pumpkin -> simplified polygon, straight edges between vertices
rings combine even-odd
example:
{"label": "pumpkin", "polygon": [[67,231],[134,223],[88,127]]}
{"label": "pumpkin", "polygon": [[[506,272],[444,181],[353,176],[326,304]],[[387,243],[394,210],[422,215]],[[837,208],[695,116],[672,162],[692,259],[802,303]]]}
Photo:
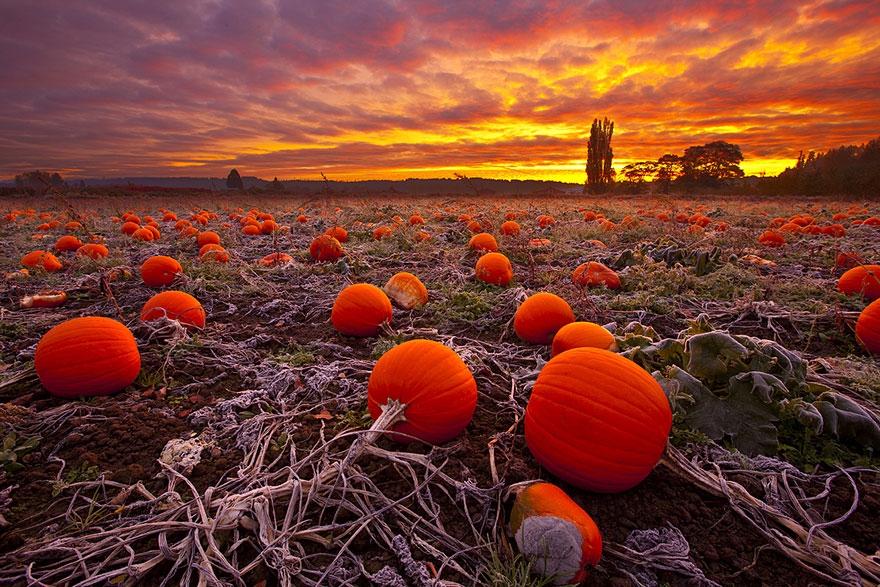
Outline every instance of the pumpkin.
{"label": "pumpkin", "polygon": [[590,570],[600,561],[602,550],[602,539],[600,531],[593,519],[559,487],[549,483],[538,481],[516,489],[516,498],[511,511],[510,526],[520,552],[532,561],[532,570],[542,576],[555,576],[554,584],[579,584],[586,579]]}
{"label": "pumpkin", "polygon": [[318,262],[330,262],[335,261],[340,258],[343,252],[341,244],[337,239],[329,235],[323,234],[313,239],[310,245],[309,251],[312,259]]}
{"label": "pumpkin", "polygon": [[559,479],[585,490],[608,493],[624,491],[637,485],[653,470],[665,449],[672,422],[672,414],[666,395],[651,375],[631,360],[606,350],[583,347],[569,350],[554,357],[543,367],[533,387],[524,418],[526,444],[537,461]]}
{"label": "pumpkin", "polygon": [[509,236],[514,236],[519,234],[521,230],[520,225],[516,221],[512,220],[508,220],[501,224],[500,230],[502,235]]}
{"label": "pumpkin", "polygon": [[764,246],[777,248],[785,245],[786,241],[783,235],[778,232],[772,230],[768,230],[759,235],[758,242]]}
{"label": "pumpkin", "polygon": [[468,244],[468,250],[475,251],[498,252],[498,246],[495,238],[490,233],[482,232],[472,236]]}
{"label": "pumpkin", "polygon": [[863,296],[866,301],[873,301],[880,298],[880,265],[868,264],[870,265],[860,265],[848,270],[842,274],[838,281],[838,291],[848,295],[859,293]]}
{"label": "pumpkin", "polygon": [[148,242],[152,241],[156,239],[155,233],[147,227],[140,227],[130,235],[132,239],[141,241]]}
{"label": "pumpkin", "polygon": [[75,221],[71,221],[64,224],[64,229],[68,232],[73,232],[81,230],[85,227],[79,222]]}
{"label": "pumpkin", "polygon": [[857,342],[871,355],[880,355],[880,300],[875,300],[862,310],[857,320],[856,325],[855,334]]}
{"label": "pumpkin", "polygon": [[840,238],[846,236],[846,228],[838,224],[833,224],[821,228],[821,232],[823,235],[830,236],[836,238]]}
{"label": "pumpkin", "polygon": [[67,297],[66,291],[58,290],[43,290],[31,296],[26,296],[21,299],[19,304],[21,308],[57,307],[63,304]]}
{"label": "pumpkin", "polygon": [[340,333],[351,336],[363,337],[376,336],[381,325],[390,323],[393,315],[393,309],[387,295],[379,288],[370,284],[360,283],[348,286],[341,291],[334,302],[331,313],[331,320],[334,326]]}
{"label": "pumpkin", "polygon": [[157,255],[149,258],[141,265],[141,275],[144,282],[148,287],[159,287],[168,286],[172,284],[177,276],[184,272],[179,262],[169,256]]}
{"label": "pumpkin", "polygon": [[390,435],[393,440],[404,443],[413,442],[407,435],[432,444],[439,444],[457,437],[472,419],[477,400],[477,387],[473,375],[455,351],[435,341],[417,339],[405,342],[389,350],[376,363],[368,381],[368,408],[373,419],[377,419],[391,399],[405,404],[404,419],[391,427],[398,435]]}
{"label": "pumpkin", "polygon": [[537,219],[538,224],[541,229],[546,228],[555,225],[555,218],[549,215],[539,215]]}
{"label": "pumpkin", "polygon": [[260,225],[260,232],[265,235],[269,235],[279,230],[279,225],[272,219],[264,219]]}
{"label": "pumpkin", "polygon": [[571,322],[559,329],[552,340],[552,357],[572,348],[587,347],[599,348],[615,352],[619,351],[616,340],[611,332],[599,325],[591,322]]}
{"label": "pumpkin", "polygon": [[140,227],[138,223],[131,222],[127,221],[127,222],[123,223],[120,229],[121,233],[131,237]]}
{"label": "pumpkin", "polygon": [[391,235],[393,230],[387,226],[378,226],[373,232],[373,238],[376,240],[380,240]]}
{"label": "pumpkin", "polygon": [[617,273],[600,262],[591,261],[580,265],[573,271],[572,278],[574,284],[582,288],[586,287],[590,288],[597,287],[604,285],[610,289],[619,289],[621,286],[621,282]]}
{"label": "pumpkin", "polygon": [[105,258],[109,255],[109,251],[105,245],[98,243],[88,243],[83,245],[76,250],[76,257],[87,256],[95,260]]}
{"label": "pumpkin", "polygon": [[835,267],[845,269],[850,269],[859,265],[865,265],[865,260],[859,253],[852,251],[842,251],[837,254],[835,261]]}
{"label": "pumpkin", "polygon": [[511,281],[513,277],[513,270],[510,262],[506,256],[501,253],[493,252],[489,252],[479,258],[475,267],[475,273],[476,279],[485,283],[502,286],[507,286]]}
{"label": "pumpkin", "polygon": [[21,264],[29,268],[34,268],[41,267],[46,271],[54,271],[62,268],[61,262],[50,252],[42,250],[37,250],[23,256],[21,260]]}
{"label": "pumpkin", "polygon": [[163,222],[175,222],[179,221],[177,215],[173,212],[168,211],[163,214]]}
{"label": "pumpkin", "polygon": [[214,243],[208,243],[201,247],[198,254],[198,258],[203,262],[207,262],[211,261],[223,263],[228,262],[229,258],[229,255],[225,248],[218,244]]}
{"label": "pumpkin", "polygon": [[347,238],[348,234],[346,229],[340,226],[335,226],[328,228],[324,233],[329,236],[334,238],[341,243],[347,242]]}
{"label": "pumpkin", "polygon": [[258,261],[259,264],[264,266],[273,267],[294,262],[294,260],[292,256],[286,253],[280,252],[272,253],[265,256]]}
{"label": "pumpkin", "polygon": [[205,327],[206,312],[196,298],[186,292],[170,290],[156,294],[148,300],[144,306],[140,315],[140,320],[144,322],[166,317],[170,320],[176,320],[188,330]]}
{"label": "pumpkin", "polygon": [[82,246],[82,242],[75,236],[71,235],[66,235],[59,238],[56,242],[54,248],[57,251],[75,251]]}
{"label": "pumpkin", "polygon": [[221,240],[219,234],[215,233],[217,232],[210,231],[199,232],[197,239],[197,245],[201,248],[208,244],[213,244],[220,245]]}
{"label": "pumpkin", "polygon": [[428,291],[421,281],[413,274],[406,272],[399,272],[392,276],[387,282],[383,288],[383,290],[388,297],[404,309],[411,309],[417,306],[424,306],[428,300]]}
{"label": "pumpkin", "polygon": [[425,222],[423,218],[419,215],[417,214],[413,214],[409,219],[409,224],[412,226],[420,225],[425,224]]}
{"label": "pumpkin", "polygon": [[574,313],[567,302],[555,294],[541,292],[528,297],[518,308],[514,317],[514,329],[519,337],[526,342],[537,344],[551,344],[554,337],[558,330],[564,326],[575,321]]}
{"label": "pumpkin", "polygon": [[252,236],[261,234],[260,227],[255,225],[248,224],[243,227],[241,233],[247,235]]}
{"label": "pumpkin", "polygon": [[86,397],[108,395],[118,392],[131,385],[139,374],[141,363],[136,341],[130,330],[121,323],[110,318],[93,316],[69,319],[49,330],[38,343],[34,355],[34,366],[41,383],[52,395],[70,399],[82,396]]}

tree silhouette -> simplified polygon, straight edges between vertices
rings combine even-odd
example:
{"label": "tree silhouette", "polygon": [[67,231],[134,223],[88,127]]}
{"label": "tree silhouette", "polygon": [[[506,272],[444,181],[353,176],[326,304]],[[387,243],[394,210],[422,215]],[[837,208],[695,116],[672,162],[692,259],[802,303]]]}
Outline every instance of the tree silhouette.
{"label": "tree silhouette", "polygon": [[238,189],[243,190],[244,188],[243,182],[237,170],[233,168],[227,177],[226,184],[228,189]]}
{"label": "tree silhouette", "polygon": [[584,187],[584,193],[588,192],[593,194],[604,193],[612,185],[614,173],[612,166],[613,153],[611,145],[614,123],[606,118],[601,121],[594,119],[591,129],[586,167],[587,181]]}

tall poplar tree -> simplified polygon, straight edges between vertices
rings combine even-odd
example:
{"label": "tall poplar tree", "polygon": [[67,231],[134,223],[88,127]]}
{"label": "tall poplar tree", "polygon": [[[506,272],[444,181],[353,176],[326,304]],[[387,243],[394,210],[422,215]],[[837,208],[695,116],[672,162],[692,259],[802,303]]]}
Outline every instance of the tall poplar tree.
{"label": "tall poplar tree", "polygon": [[587,180],[584,187],[584,193],[588,192],[592,194],[604,193],[612,185],[614,172],[612,166],[613,153],[611,145],[614,123],[606,118],[601,121],[594,119],[591,130],[588,146],[586,169]]}

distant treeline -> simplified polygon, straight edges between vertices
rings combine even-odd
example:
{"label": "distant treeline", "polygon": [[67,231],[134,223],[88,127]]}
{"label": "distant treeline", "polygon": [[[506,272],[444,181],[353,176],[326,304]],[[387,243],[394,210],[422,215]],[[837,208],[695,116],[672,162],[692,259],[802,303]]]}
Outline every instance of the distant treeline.
{"label": "distant treeline", "polygon": [[851,195],[867,197],[880,197],[880,138],[858,146],[844,146],[821,153],[810,152],[805,155],[802,151],[794,168],[788,168],[773,178],[767,178],[758,184],[759,193],[767,195],[786,195],[790,194],[815,196],[824,195]]}

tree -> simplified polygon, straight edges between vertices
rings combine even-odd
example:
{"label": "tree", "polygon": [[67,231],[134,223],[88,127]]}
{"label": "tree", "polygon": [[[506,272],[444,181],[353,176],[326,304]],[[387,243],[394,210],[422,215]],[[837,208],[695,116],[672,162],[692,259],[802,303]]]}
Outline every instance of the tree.
{"label": "tree", "polygon": [[58,172],[50,173],[37,170],[16,175],[14,179],[14,184],[16,188],[29,188],[38,192],[44,192],[50,189],[60,189],[64,187],[64,181]]}
{"label": "tree", "polygon": [[237,170],[233,168],[227,177],[226,184],[228,189],[236,189],[243,190],[244,188],[243,182]]}
{"label": "tree", "polygon": [[692,180],[724,180],[744,177],[744,173],[738,164],[743,161],[743,156],[739,146],[725,141],[715,141],[704,145],[688,147],[680,159],[683,175]]}
{"label": "tree", "polygon": [[621,171],[622,175],[629,181],[638,184],[642,184],[649,180],[653,179],[657,174],[659,165],[657,162],[649,161],[641,161],[625,166]]}
{"label": "tree", "polygon": [[588,150],[586,167],[587,181],[584,187],[584,193],[589,192],[593,194],[604,193],[612,185],[614,173],[612,166],[613,152],[611,146],[611,142],[614,124],[606,118],[601,121],[594,119],[591,129]]}

